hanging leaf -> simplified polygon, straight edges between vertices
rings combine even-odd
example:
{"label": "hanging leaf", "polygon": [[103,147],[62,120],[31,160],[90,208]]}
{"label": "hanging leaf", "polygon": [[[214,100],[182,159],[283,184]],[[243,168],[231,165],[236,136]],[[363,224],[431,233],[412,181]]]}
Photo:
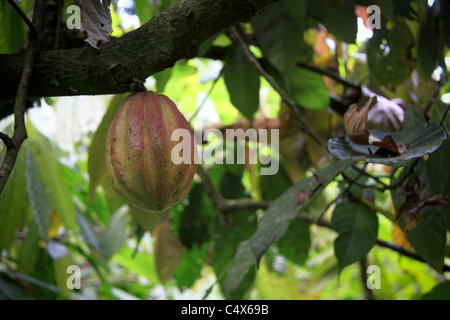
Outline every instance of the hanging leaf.
{"label": "hanging leaf", "polygon": [[154,243],[154,254],[156,267],[159,280],[164,283],[171,279],[175,273],[182,256],[183,250],[182,244],[177,236],[173,232],[170,227],[170,223],[168,218],[166,218],[158,225],[155,231],[154,236],[156,239]]}
{"label": "hanging leaf", "polygon": [[333,211],[332,220],[332,227],[339,235],[334,244],[335,255],[337,256],[340,271],[346,266],[358,261],[365,256],[376,243],[378,230],[378,221],[376,213],[364,204],[358,202],[356,203],[342,203],[337,205]]}
{"label": "hanging leaf", "polygon": [[255,36],[266,59],[283,74],[289,74],[297,62],[300,58],[303,40],[303,30],[299,24],[291,17],[281,2],[266,6],[264,12],[253,17],[251,23]]}
{"label": "hanging leaf", "polygon": [[228,49],[225,58],[225,65],[223,70],[225,82],[229,93],[231,103],[249,120],[253,119],[253,115],[258,110],[259,104],[259,100],[260,80],[259,75],[242,52],[242,51],[238,45],[235,45]]}
{"label": "hanging leaf", "polygon": [[78,5],[81,9],[81,15],[83,22],[83,27],[86,31],[88,36],[85,40],[91,46],[94,48],[99,49],[101,45],[110,41],[110,34],[113,32],[111,15],[109,7],[112,0],[75,0],[75,5]]}
{"label": "hanging leaf", "polygon": [[[398,146],[402,145],[406,147],[406,151],[396,156],[377,154],[378,146],[360,145],[354,143],[347,137],[343,135],[328,141],[328,149],[333,156],[339,159],[352,159],[356,161],[363,161],[384,164],[390,166],[396,167],[405,165],[410,160],[433,152],[440,147],[442,143],[447,137],[445,131],[438,123],[433,122],[428,124],[424,124],[410,129],[406,129],[396,132],[390,134]],[[372,131],[373,134],[382,140],[388,135],[386,132],[380,132]]]}

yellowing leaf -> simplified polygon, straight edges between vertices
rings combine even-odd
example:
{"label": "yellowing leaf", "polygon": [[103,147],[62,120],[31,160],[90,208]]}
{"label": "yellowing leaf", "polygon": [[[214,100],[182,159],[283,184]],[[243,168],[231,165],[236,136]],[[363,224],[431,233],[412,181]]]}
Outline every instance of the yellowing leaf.
{"label": "yellowing leaf", "polygon": [[394,243],[395,243],[401,246],[402,247],[409,249],[411,248],[411,245],[408,240],[407,240],[403,231],[397,224],[393,223],[392,225],[392,229],[391,231]]}
{"label": "yellowing leaf", "polygon": [[156,228],[154,234],[156,240],[154,243],[154,253],[157,272],[159,280],[163,283],[171,279],[175,272],[181,259],[183,250],[181,241],[179,239],[170,228],[169,218],[165,218]]}

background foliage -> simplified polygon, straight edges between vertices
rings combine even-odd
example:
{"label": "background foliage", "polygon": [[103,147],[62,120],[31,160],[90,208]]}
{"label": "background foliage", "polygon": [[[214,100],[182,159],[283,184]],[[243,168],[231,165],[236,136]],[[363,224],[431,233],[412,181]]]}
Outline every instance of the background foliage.
{"label": "background foliage", "polygon": [[[445,138],[450,122],[447,116],[450,84],[448,74],[450,38],[450,9],[446,1],[322,0],[282,0],[267,6],[249,22],[216,35],[202,44],[196,58],[181,60],[173,66],[147,79],[146,88],[168,95],[192,123],[207,128],[263,128],[280,130],[280,170],[273,176],[258,175],[263,163],[228,164],[205,166],[197,176],[188,196],[165,217],[148,215],[128,205],[113,190],[106,174],[104,157],[106,133],[121,101],[127,95],[62,97],[41,99],[27,113],[28,138],[21,149],[13,173],[0,197],[0,299],[223,299],[446,299],[450,298],[448,233],[450,229],[450,212],[446,202],[450,193],[450,144]],[[326,150],[326,143],[344,133],[343,114],[350,104],[368,98],[365,89],[403,105],[402,129],[424,137],[420,140],[411,138],[411,149],[420,148],[419,154],[407,159],[362,154],[342,141],[341,160],[332,159]],[[138,27],[178,1],[119,1],[111,6],[113,36],[118,37]],[[4,22],[0,31],[0,54],[18,53],[26,43],[27,27],[5,0],[1,2],[0,15]],[[370,31],[362,26],[369,18],[365,7],[374,4],[381,8],[381,29]],[[81,290],[69,290],[66,284],[69,265],[79,265],[82,271]],[[381,289],[367,290],[368,265],[378,265],[381,271]],[[270,76],[302,115],[303,123],[264,76]],[[0,121],[0,131],[12,134],[13,118],[7,117]],[[241,46],[247,46],[265,73],[258,72]],[[23,0],[19,5],[28,16],[32,14],[33,0]],[[437,133],[423,134],[428,126],[437,126]],[[62,21],[67,19],[65,8],[74,2],[65,0]],[[0,155],[6,150],[1,144]]]}

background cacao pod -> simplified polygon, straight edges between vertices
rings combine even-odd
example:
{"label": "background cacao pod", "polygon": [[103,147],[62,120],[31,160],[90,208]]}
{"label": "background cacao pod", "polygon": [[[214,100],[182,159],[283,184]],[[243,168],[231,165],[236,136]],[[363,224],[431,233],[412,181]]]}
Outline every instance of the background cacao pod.
{"label": "background cacao pod", "polygon": [[[194,161],[196,150],[193,131],[186,119],[168,97],[151,91],[134,93],[124,99],[108,131],[106,146],[106,161],[107,171],[115,191],[131,204],[146,211],[159,212],[166,210],[183,199],[188,193],[191,186],[196,169]],[[175,164],[171,158],[172,149],[179,143],[190,144],[182,150],[190,150],[191,156],[190,163]],[[179,128],[187,130],[190,136],[190,141],[171,141],[172,132]]]}

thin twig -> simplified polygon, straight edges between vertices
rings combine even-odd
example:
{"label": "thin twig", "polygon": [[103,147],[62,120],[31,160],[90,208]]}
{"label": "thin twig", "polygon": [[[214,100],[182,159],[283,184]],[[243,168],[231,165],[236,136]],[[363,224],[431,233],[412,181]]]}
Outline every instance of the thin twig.
{"label": "thin twig", "polygon": [[24,66],[21,79],[18,88],[14,108],[14,133],[12,137],[13,145],[6,149],[6,153],[0,168],[0,195],[11,173],[16,161],[18,153],[23,142],[27,137],[25,122],[25,116],[26,102],[28,90],[28,86],[34,65],[37,47],[37,33],[40,29],[44,10],[44,0],[36,0],[33,15],[34,33],[30,31],[29,38],[24,60]]}
{"label": "thin twig", "polygon": [[215,86],[219,79],[222,72],[221,72],[217,78],[215,78],[207,94],[202,100],[202,101],[199,106],[195,112],[190,118],[188,121],[190,124],[192,121],[197,115],[203,107],[208,98],[211,94]]}
{"label": "thin twig", "polygon": [[6,134],[2,132],[0,132],[0,138],[4,143],[7,148],[12,148],[14,147],[14,143],[12,139]]}
{"label": "thin twig", "polygon": [[328,151],[324,144],[320,138],[309,125],[308,123],[301,113],[299,109],[291,100],[271,77],[261,65],[257,59],[249,49],[239,32],[235,27],[230,28],[232,35],[236,40],[239,44],[244,54],[248,60],[260,75],[264,77],[272,87],[279,95],[283,101],[290,109],[301,123],[307,133],[318,145],[321,148],[325,155],[328,155]]}
{"label": "thin twig", "polygon": [[[447,82],[449,75],[449,73],[446,73],[442,75],[432,95],[432,98],[436,99],[439,93],[442,86]],[[433,104],[433,102],[431,101],[429,101],[423,113],[426,120],[429,121],[430,117],[429,113]]]}
{"label": "thin twig", "polygon": [[37,35],[37,31],[35,27],[25,14],[16,3],[12,0],[8,0],[8,2],[20,16],[27,25],[33,37]]}
{"label": "thin twig", "polygon": [[446,117],[450,110],[450,103],[449,105],[448,103],[447,108],[444,114],[443,115],[441,120],[440,123],[441,127],[443,125]]}
{"label": "thin twig", "polygon": [[350,87],[358,90],[361,91],[361,85],[355,82],[353,82],[347,79],[342,78],[340,75],[332,71],[315,66],[304,62],[297,62],[296,65],[301,68],[307,69],[316,73],[327,76],[327,77],[331,78],[336,81],[341,83],[348,87]]}

